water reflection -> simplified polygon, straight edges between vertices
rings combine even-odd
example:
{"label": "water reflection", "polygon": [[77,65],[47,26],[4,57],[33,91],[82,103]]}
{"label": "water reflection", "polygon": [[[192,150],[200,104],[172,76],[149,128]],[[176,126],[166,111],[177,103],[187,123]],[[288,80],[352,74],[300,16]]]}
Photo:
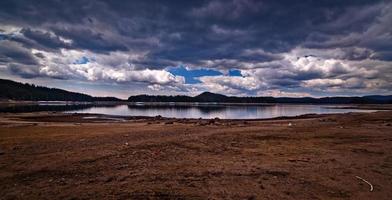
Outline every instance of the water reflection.
{"label": "water reflection", "polygon": [[27,105],[17,105],[14,104],[10,105],[6,105],[0,106],[0,112],[14,113],[27,112],[32,112],[51,111],[59,111],[59,112],[64,111],[68,111],[72,110],[75,111],[87,109],[93,107],[93,105],[89,104],[85,104],[57,105],[47,105],[43,104]]}
{"label": "water reflection", "polygon": [[95,107],[77,112],[88,113],[99,113],[113,115],[144,116],[155,116],[160,115],[164,117],[185,118],[213,118],[218,117],[224,119],[253,119],[270,118],[284,116],[294,116],[313,113],[317,114],[332,113],[357,112],[370,112],[373,110],[343,109],[332,108],[324,105],[297,105],[278,104],[274,105],[243,105],[239,106],[233,105],[191,105],[187,106],[183,105],[179,106],[169,105],[136,105],[120,106],[113,108]]}
{"label": "water reflection", "polygon": [[169,104],[159,104],[155,105],[145,104],[117,105],[74,104],[63,104],[58,105],[38,104],[40,105],[6,106],[0,106],[0,112],[26,112],[49,111],[53,111],[79,113],[92,113],[112,115],[133,116],[155,116],[160,115],[164,117],[187,118],[213,118],[218,117],[224,119],[243,119],[270,118],[284,116],[294,116],[313,113],[319,114],[330,113],[359,112],[370,112],[374,110],[342,109],[337,109],[335,105],[304,105],[282,104],[260,105],[231,105],[209,104],[188,104],[175,105]]}

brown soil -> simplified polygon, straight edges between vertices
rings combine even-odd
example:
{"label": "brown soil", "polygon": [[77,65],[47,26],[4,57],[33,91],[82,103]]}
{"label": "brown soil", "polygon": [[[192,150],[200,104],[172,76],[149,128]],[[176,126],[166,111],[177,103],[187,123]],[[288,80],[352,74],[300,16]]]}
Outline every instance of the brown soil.
{"label": "brown soil", "polygon": [[[372,113],[329,115],[257,121],[229,120],[196,120],[153,118],[128,118],[124,121],[96,115],[78,115],[51,113],[27,114],[0,114],[0,199],[390,199],[392,195],[392,111]],[[374,187],[374,191],[370,191],[370,186],[355,176],[368,180]]]}

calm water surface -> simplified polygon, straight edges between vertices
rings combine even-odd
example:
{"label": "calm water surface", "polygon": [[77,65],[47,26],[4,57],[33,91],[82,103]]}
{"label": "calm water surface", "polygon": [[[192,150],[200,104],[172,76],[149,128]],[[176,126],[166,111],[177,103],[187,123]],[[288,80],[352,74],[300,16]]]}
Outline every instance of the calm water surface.
{"label": "calm water surface", "polygon": [[88,113],[112,115],[131,116],[155,116],[160,115],[164,117],[185,118],[214,118],[216,117],[224,119],[256,119],[271,118],[285,116],[294,116],[313,113],[316,114],[337,113],[358,112],[372,112],[375,110],[345,109],[339,109],[339,107],[346,107],[350,105],[308,105],[286,104],[264,105],[221,105],[215,104],[193,105],[175,105],[171,104],[157,105],[147,105],[143,104],[139,105],[110,105],[73,104],[69,105],[63,104],[42,104],[38,105],[21,106],[1,107],[0,112],[24,112],[47,111],[57,111],[73,113]]}

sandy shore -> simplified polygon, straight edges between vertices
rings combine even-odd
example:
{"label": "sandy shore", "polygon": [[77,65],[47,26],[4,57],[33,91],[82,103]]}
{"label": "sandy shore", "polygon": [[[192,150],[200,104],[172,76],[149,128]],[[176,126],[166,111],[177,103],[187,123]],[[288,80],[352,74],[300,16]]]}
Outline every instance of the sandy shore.
{"label": "sandy shore", "polygon": [[[332,115],[309,115],[296,118],[288,118],[268,120],[196,120],[128,117],[123,118],[95,115],[77,115],[56,113],[0,114],[0,199],[390,199],[392,193],[392,111],[371,113],[355,113]],[[369,181],[374,188],[370,192],[370,186],[357,176]]]}

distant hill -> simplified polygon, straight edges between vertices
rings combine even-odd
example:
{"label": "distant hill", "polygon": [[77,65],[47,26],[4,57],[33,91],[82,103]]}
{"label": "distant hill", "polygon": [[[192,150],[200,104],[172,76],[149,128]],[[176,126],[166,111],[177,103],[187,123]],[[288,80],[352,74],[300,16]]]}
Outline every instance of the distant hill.
{"label": "distant hill", "polygon": [[331,97],[317,98],[305,97],[301,98],[281,97],[243,97],[229,96],[208,92],[204,92],[194,97],[186,96],[166,96],[142,95],[130,96],[127,101],[134,102],[206,102],[229,103],[294,103],[317,104],[383,104],[392,103],[392,95],[386,96],[378,95],[358,97]]}
{"label": "distant hill", "polygon": [[194,98],[192,97],[182,95],[172,96],[154,95],[137,95],[133,96],[130,96],[128,99],[129,102],[195,102]]}
{"label": "distant hill", "polygon": [[374,101],[386,103],[391,103],[392,101],[392,95],[387,96],[377,95],[373,95],[369,96],[364,96],[363,98],[367,99],[369,101]]}
{"label": "distant hill", "polygon": [[0,100],[14,100],[37,101],[85,101],[89,102],[94,101],[120,101],[122,100],[114,97],[95,97],[88,95],[80,93],[70,92],[65,90],[53,88],[49,88],[40,86],[36,86],[32,84],[25,84],[9,80],[0,79]]}
{"label": "distant hill", "polygon": [[226,96],[221,94],[217,94],[209,92],[204,92],[194,97],[195,100],[199,102],[223,102],[228,101],[228,98],[230,98]]}

